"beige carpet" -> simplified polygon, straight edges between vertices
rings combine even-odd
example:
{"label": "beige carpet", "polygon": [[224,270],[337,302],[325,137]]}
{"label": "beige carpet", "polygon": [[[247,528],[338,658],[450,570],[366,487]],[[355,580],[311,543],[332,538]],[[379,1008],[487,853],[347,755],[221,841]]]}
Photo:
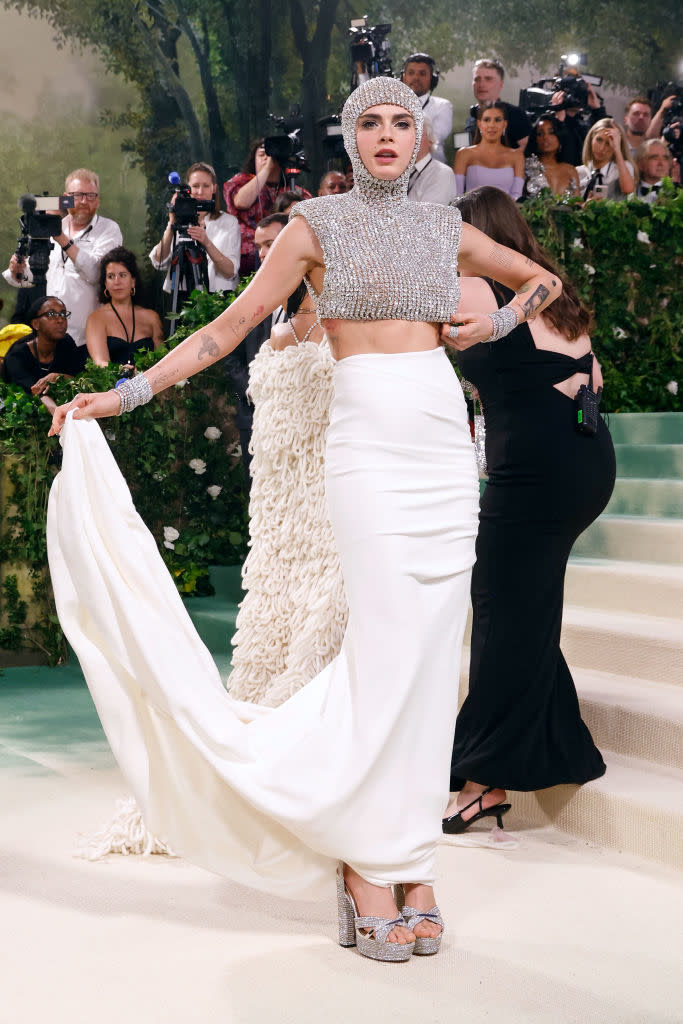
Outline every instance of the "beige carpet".
{"label": "beige carpet", "polygon": [[340,1024],[354,1021],[621,1024],[663,1024],[681,1020],[683,981],[680,970],[683,893],[675,877],[663,868],[595,848],[551,829],[519,831],[520,846],[511,851],[441,845],[439,898],[449,928],[441,955],[398,965],[375,964],[336,946],[333,895],[325,905],[303,905],[271,900],[173,859],[118,857],[93,864],[71,856],[78,830],[95,830],[111,813],[115,798],[125,792],[116,773],[110,769],[79,771],[73,764],[67,775],[3,776],[0,808],[0,1024],[187,1024],[253,1022]]}

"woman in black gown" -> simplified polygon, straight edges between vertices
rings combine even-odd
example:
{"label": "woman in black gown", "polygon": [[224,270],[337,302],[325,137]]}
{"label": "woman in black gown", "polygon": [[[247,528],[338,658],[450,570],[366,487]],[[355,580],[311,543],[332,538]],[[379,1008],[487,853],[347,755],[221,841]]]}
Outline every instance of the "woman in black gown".
{"label": "woman in black gown", "polygon": [[[577,432],[574,396],[593,365],[593,387],[601,383],[600,370],[590,351],[589,316],[571,285],[564,279],[563,295],[551,308],[493,344],[478,344],[457,353],[458,368],[479,392],[485,417],[488,481],[482,499],[472,583],[473,621],[469,693],[457,718],[451,770],[451,789],[460,793],[447,809],[443,831],[460,833],[481,816],[500,817],[508,808],[505,790],[531,791],[564,783],[582,784],[603,774],[606,767],[580,714],[575,685],[560,648],[565,569],[574,540],[603,512],[612,492],[615,476],[615,456],[610,434],[601,418],[595,437]],[[464,221],[554,271],[510,197],[499,190],[483,186],[457,201]],[[509,301],[508,289],[479,279],[463,279],[463,314],[473,301],[479,311],[487,301],[491,311]]]}

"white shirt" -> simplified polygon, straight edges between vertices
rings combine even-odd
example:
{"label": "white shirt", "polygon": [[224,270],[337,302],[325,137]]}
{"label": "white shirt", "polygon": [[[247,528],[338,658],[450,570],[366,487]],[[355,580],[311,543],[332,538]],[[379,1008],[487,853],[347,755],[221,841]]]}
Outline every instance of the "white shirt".
{"label": "white shirt", "polygon": [[[221,254],[232,261],[234,269],[234,276],[229,279],[219,272],[207,253],[207,263],[209,286],[209,291],[234,290],[239,282],[239,271],[241,248],[241,234],[238,220],[233,215],[222,212],[213,220],[207,215],[203,225],[208,238]],[[155,257],[156,245],[148,256],[156,270],[168,269],[163,287],[164,291],[171,292],[171,272],[170,268],[172,249],[164,260],[160,261]]]}
{"label": "white shirt", "polygon": [[[99,306],[98,293],[101,258],[114,247],[122,245],[122,233],[117,223],[96,213],[85,229],[71,235],[79,251],[75,261],[62,251],[58,243],[54,243],[46,276],[46,294],[58,297],[72,314],[69,320],[68,331],[78,346],[85,345],[85,327],[88,316]],[[30,287],[33,283],[33,277],[27,264],[25,272],[26,279],[19,283],[8,269],[2,275],[12,287]],[[68,216],[64,221],[63,232],[70,234]]]}
{"label": "white shirt", "polygon": [[410,176],[407,195],[410,200],[420,202],[429,202],[447,204],[457,196],[456,178],[451,169],[446,165],[434,159],[431,153],[417,161]]}
{"label": "white shirt", "polygon": [[[600,170],[602,177],[602,184],[607,186],[606,198],[618,200],[625,198],[626,194],[622,192],[619,183],[619,170],[615,160],[610,160],[608,164],[604,165]],[[582,195],[585,190],[595,170],[591,162],[587,165],[581,165],[576,167],[579,178],[580,190]],[[635,178],[633,165],[629,161],[625,161],[627,167],[629,171]]]}
{"label": "white shirt", "polygon": [[441,97],[437,97],[429,93],[419,98],[423,110],[424,116],[430,118],[437,138],[437,145],[434,154],[435,158],[442,163],[446,163],[444,148],[444,141],[451,134],[453,125],[453,109],[450,101]]}

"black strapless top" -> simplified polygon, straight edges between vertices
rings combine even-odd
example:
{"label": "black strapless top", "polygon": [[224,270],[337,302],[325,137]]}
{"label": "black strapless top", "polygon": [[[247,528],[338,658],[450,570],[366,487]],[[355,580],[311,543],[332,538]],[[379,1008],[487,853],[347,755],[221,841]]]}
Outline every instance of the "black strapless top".
{"label": "black strapless top", "polygon": [[123,338],[107,336],[107,343],[110,361],[121,365],[135,362],[133,358],[136,352],[153,350],[153,340],[150,336],[138,339],[133,342],[128,342]]}
{"label": "black strapless top", "polygon": [[[456,355],[457,364],[463,376],[477,388],[484,408],[505,399],[559,383],[577,373],[590,373],[592,361],[591,352],[577,358],[562,353],[536,348],[528,325],[525,321],[503,338],[493,343],[475,345]],[[498,285],[495,289],[499,307],[511,300],[515,293]]]}

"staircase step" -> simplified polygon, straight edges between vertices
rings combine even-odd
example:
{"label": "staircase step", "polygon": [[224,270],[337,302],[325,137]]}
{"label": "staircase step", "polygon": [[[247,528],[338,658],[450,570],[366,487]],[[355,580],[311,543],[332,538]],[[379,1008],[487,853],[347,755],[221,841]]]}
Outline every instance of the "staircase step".
{"label": "staircase step", "polygon": [[683,518],[683,479],[653,479],[633,477],[625,477],[616,479],[614,491],[606,510],[607,514],[675,518]]}
{"label": "staircase step", "polygon": [[562,650],[569,665],[631,678],[645,679],[681,686],[683,682],[681,667],[683,663],[683,632],[680,619],[636,615],[627,613],[609,613],[599,610],[567,605],[564,609],[561,642]]}
{"label": "staircase step", "polygon": [[230,642],[234,632],[238,608],[237,603],[216,597],[209,598],[194,598],[186,599],[185,604],[195,627],[205,645],[215,658],[231,654]]}
{"label": "staircase step", "polygon": [[573,549],[573,555],[584,557],[598,557],[621,560],[683,565],[683,519],[649,518],[604,514],[577,539]]}
{"label": "staircase step", "polygon": [[649,444],[657,443],[662,444],[683,444],[683,413],[671,412],[663,413],[622,413],[609,415],[609,427],[614,443]]}
{"label": "staircase step", "polygon": [[615,443],[615,450],[618,477],[677,478],[683,477],[683,444],[645,444]]}
{"label": "staircase step", "polygon": [[582,716],[600,749],[678,769],[683,769],[683,695],[680,687],[648,680],[630,679],[611,673],[574,668],[572,672],[580,702]]}
{"label": "staircase step", "polygon": [[678,613],[683,619],[683,566],[671,566],[659,563],[646,563],[593,558],[584,558],[572,556],[568,563],[565,586],[565,604],[602,609],[609,612],[626,612],[664,617],[674,616]]}
{"label": "staircase step", "polygon": [[643,857],[674,868],[683,868],[683,844],[679,841],[683,830],[683,772],[672,768],[665,768],[607,751],[605,757],[607,772],[604,776],[581,787],[560,786],[534,793],[508,793],[514,808],[505,820],[506,828],[513,832],[516,824],[552,825],[570,834],[581,837],[595,844]]}

